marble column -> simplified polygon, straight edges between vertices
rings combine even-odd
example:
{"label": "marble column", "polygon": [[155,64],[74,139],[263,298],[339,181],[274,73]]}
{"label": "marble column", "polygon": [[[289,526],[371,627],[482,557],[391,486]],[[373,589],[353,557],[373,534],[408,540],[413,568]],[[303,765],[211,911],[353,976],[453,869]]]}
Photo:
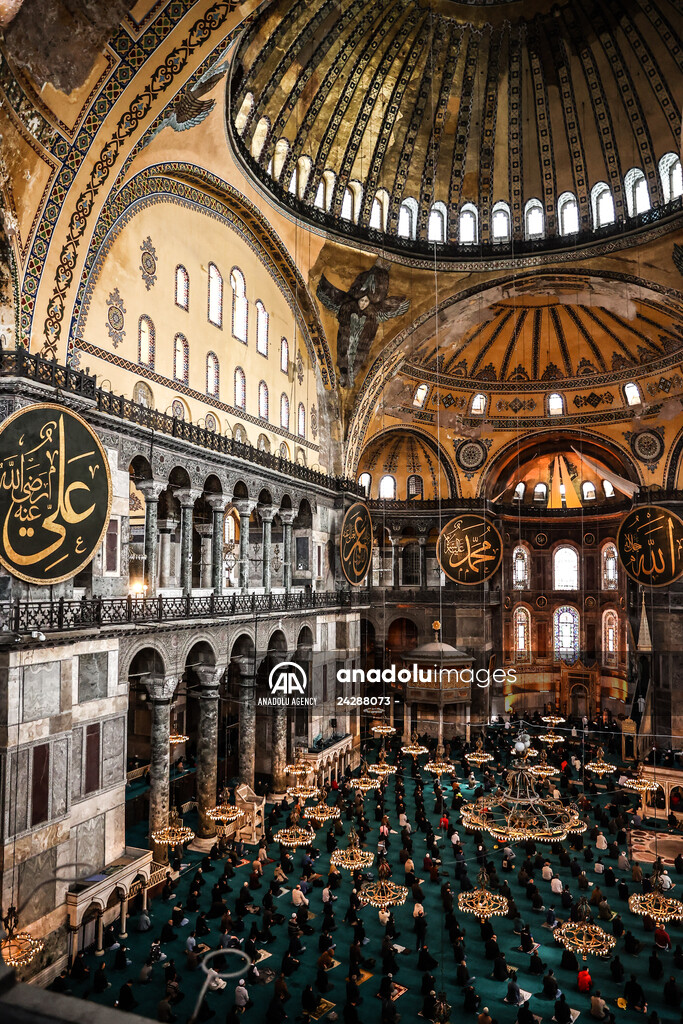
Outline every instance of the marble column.
{"label": "marble column", "polygon": [[217,804],[218,758],[218,720],[219,682],[224,670],[213,667],[198,667],[196,671],[199,681],[199,711],[196,783],[199,822],[197,834],[199,838],[208,838],[216,835],[216,824],[208,816],[208,811]]}
{"label": "marble column", "polygon": [[264,506],[259,509],[263,529],[262,538],[262,585],[266,594],[270,593],[272,588],[271,558],[272,552],[272,523],[276,510],[275,506]]}
{"label": "marble column", "polygon": [[[284,794],[286,787],[286,774],[285,767],[287,763],[288,717],[287,707],[275,707],[272,713],[272,790],[274,794]],[[276,664],[286,660],[286,655],[276,655],[271,657],[271,668]]]}
{"label": "marble column", "polygon": [[100,957],[104,956],[103,939],[104,928],[103,915],[102,911],[97,911],[96,932],[96,941],[95,956]]}
{"label": "marble column", "polygon": [[238,774],[240,781],[254,789],[256,748],[255,735],[256,709],[255,702],[255,688],[253,676],[253,662],[251,658],[245,657],[234,658],[240,669],[239,693],[240,697],[239,748],[239,757]]}
{"label": "marble column", "polygon": [[[151,708],[150,768],[149,827],[150,835],[154,831],[165,826],[169,818],[170,738],[170,710],[172,698],[178,683],[177,677],[149,676],[142,679],[148,693]],[[150,846],[154,851],[154,859],[159,863],[166,863],[168,859],[168,847],[154,844],[150,841]]]}
{"label": "marble column", "polygon": [[165,483],[158,482],[150,479],[139,483],[138,488],[145,498],[145,527],[144,550],[145,559],[144,572],[144,579],[147,587],[146,596],[151,597],[155,595],[157,587],[158,557],[158,507],[159,497],[166,487]]}
{"label": "marble column", "polygon": [[404,707],[404,727],[403,738],[404,744],[410,743],[412,732],[413,705],[405,702]]}
{"label": "marble column", "polygon": [[70,953],[69,953],[71,965],[73,965],[77,956],[79,947],[78,942],[79,932],[80,930],[78,926],[69,924],[67,927],[70,937]]}
{"label": "marble column", "polygon": [[438,746],[441,747],[443,746],[444,717],[444,709],[441,705],[438,710]]}
{"label": "marble column", "polygon": [[391,558],[391,585],[393,589],[398,589],[400,585],[400,578],[399,559],[400,547],[398,539],[392,537],[390,540],[392,549]]}
{"label": "marble column", "polygon": [[158,523],[160,536],[159,551],[159,588],[168,588],[173,586],[173,582],[171,572],[171,563],[172,539],[177,526],[177,521],[173,520],[165,520]]}
{"label": "marble column", "polygon": [[200,552],[200,587],[203,589],[210,589],[211,585],[212,571],[212,550],[213,528],[212,524],[201,524],[196,527],[197,533],[199,534],[201,542]]}
{"label": "marble column", "polygon": [[127,924],[128,896],[126,895],[120,899],[120,915],[119,934],[119,938],[124,939],[128,937],[128,934],[126,930]]}
{"label": "marble column", "polygon": [[240,554],[239,585],[243,593],[249,589],[250,564],[249,559],[249,535],[250,517],[254,507],[254,503],[247,500],[239,500],[234,502],[234,506],[238,512],[240,519],[240,537],[239,548]]}
{"label": "marble column", "polygon": [[283,525],[283,542],[284,546],[283,563],[283,579],[285,591],[288,593],[292,590],[292,525],[296,514],[294,510],[281,510],[279,514]]}
{"label": "marble column", "polygon": [[223,594],[225,573],[223,557],[224,536],[225,500],[222,495],[206,500],[212,511],[212,531],[211,586],[215,595],[219,596]]}
{"label": "marble column", "polygon": [[427,557],[426,555],[427,539],[426,535],[421,535],[418,537],[419,549],[419,584],[421,590],[427,590]]}
{"label": "marble column", "polygon": [[176,491],[175,495],[179,502],[181,507],[180,536],[180,578],[179,582],[185,595],[190,595],[192,590],[193,525],[194,507],[195,502],[202,492],[195,489],[183,489]]}

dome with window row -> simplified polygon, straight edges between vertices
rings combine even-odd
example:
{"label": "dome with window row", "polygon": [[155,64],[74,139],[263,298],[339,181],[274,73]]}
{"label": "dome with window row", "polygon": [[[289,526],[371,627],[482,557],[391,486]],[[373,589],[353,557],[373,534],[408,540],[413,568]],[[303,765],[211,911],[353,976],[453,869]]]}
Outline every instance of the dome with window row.
{"label": "dome with window row", "polygon": [[410,501],[447,499],[455,492],[450,479],[450,467],[446,467],[431,439],[411,431],[398,430],[384,433],[370,441],[362,453],[358,469],[357,479],[370,499]]}
{"label": "dome with window row", "polygon": [[663,0],[642,5],[635,0],[521,4],[428,4],[422,0],[369,4],[357,0],[339,5],[326,0],[278,0],[262,9],[242,38],[230,87],[230,134],[238,155],[269,192],[313,223],[383,244],[388,249],[471,257],[491,251],[518,253],[581,244],[670,218],[681,210],[680,113],[670,85],[679,73],[674,33],[668,30],[669,5]]}
{"label": "dome with window row", "polygon": [[504,468],[490,486],[491,494],[504,504],[554,510],[591,509],[597,506],[615,505],[624,500],[631,488],[627,467],[601,452],[580,444],[559,446],[549,441],[546,445],[548,450],[541,453],[534,450]]}

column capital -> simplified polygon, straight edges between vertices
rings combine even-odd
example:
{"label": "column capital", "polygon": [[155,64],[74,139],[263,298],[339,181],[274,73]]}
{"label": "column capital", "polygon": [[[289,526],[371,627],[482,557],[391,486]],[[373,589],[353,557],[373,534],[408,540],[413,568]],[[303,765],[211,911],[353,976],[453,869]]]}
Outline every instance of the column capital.
{"label": "column capital", "polygon": [[195,527],[196,532],[202,537],[208,538],[212,537],[213,533],[213,528],[212,524],[208,523],[202,523],[200,524],[196,524]]}
{"label": "column capital", "polygon": [[195,672],[198,677],[202,690],[215,690],[217,697],[217,692],[220,682],[225,670],[221,667],[211,666],[203,666],[195,667]]}
{"label": "column capital", "polygon": [[297,514],[296,510],[292,509],[288,509],[284,510],[280,509],[278,513],[283,524],[283,525],[290,526],[292,525]]}
{"label": "column capital", "polygon": [[206,504],[213,512],[225,510],[226,500],[223,495],[211,495],[205,497]]}
{"label": "column capital", "polygon": [[264,522],[272,522],[273,519],[277,511],[277,506],[273,505],[268,506],[264,505],[257,508],[261,519]]}
{"label": "column capital", "polygon": [[166,482],[152,479],[147,479],[136,484],[137,489],[142,493],[146,501],[158,502],[161,495],[168,486]]}
{"label": "column capital", "polygon": [[173,676],[150,675],[142,679],[143,684],[148,692],[149,698],[152,702],[165,703],[170,703],[179,681],[179,677]]}
{"label": "column capital", "polygon": [[182,507],[193,507],[196,501],[200,498],[203,493],[202,489],[196,488],[180,488],[174,491],[174,495]]}
{"label": "column capital", "polygon": [[428,538],[426,533],[421,532],[418,536],[418,544],[421,546],[426,546]]}
{"label": "column capital", "polygon": [[255,501],[248,499],[238,499],[231,502],[241,517],[250,516],[257,504]]}
{"label": "column capital", "polygon": [[159,531],[163,531],[174,532],[178,525],[178,521],[171,518],[163,520],[159,520],[157,524]]}

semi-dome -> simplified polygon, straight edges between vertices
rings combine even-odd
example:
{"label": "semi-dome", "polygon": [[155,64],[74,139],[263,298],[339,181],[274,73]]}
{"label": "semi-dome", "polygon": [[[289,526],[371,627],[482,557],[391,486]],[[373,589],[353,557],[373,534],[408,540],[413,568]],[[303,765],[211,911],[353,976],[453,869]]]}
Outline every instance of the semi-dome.
{"label": "semi-dome", "polygon": [[357,479],[365,489],[368,496],[374,499],[421,500],[446,499],[454,493],[451,476],[450,467],[446,467],[433,439],[408,430],[392,430],[373,437],[364,450],[359,463]]}
{"label": "semi-dome", "polygon": [[230,87],[231,136],[241,156],[270,192],[313,222],[417,255],[439,245],[444,256],[474,257],[490,250],[505,253],[573,245],[653,222],[681,208],[680,113],[670,84],[678,79],[678,46],[664,0],[611,2],[462,3],[409,0],[381,3],[277,0],[263,8],[242,37]]}

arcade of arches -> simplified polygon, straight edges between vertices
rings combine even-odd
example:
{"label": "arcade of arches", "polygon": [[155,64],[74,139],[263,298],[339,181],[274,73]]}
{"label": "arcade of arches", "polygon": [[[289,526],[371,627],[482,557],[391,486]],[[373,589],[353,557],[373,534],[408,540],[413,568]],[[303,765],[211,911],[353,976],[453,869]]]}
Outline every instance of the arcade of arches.
{"label": "arcade of arches", "polygon": [[[400,738],[467,746],[489,727],[549,709],[608,731],[618,751],[647,760],[653,747],[681,747],[683,646],[683,516],[683,178],[681,171],[681,0],[405,0],[364,4],[358,0],[122,0],[98,7],[83,0],[15,0],[0,6],[0,424],[22,408],[48,402],[81,415],[102,446],[111,474],[111,509],[93,557],[73,576],[46,586],[0,562],[0,746],[3,798],[0,900],[44,946],[22,975],[46,984],[84,949],[101,950],[108,924],[125,932],[129,901],[155,898],[175,858],[158,836],[179,814],[195,834],[193,857],[218,841],[211,810],[227,792],[244,813],[226,838],[257,845],[291,780],[286,766],[300,756],[321,787],[358,770],[379,709]],[[654,505],[681,527],[667,585],[649,586],[641,534],[619,539],[625,516]],[[343,550],[345,514],[357,502],[367,508],[374,535],[361,580],[351,580]],[[448,529],[472,530],[483,518],[495,540],[470,559],[471,580],[457,581],[445,555]],[[271,701],[282,664],[306,679],[306,701],[286,705]],[[667,810],[682,807],[677,760],[665,785]],[[460,682],[427,686],[419,672],[445,668]]]}

